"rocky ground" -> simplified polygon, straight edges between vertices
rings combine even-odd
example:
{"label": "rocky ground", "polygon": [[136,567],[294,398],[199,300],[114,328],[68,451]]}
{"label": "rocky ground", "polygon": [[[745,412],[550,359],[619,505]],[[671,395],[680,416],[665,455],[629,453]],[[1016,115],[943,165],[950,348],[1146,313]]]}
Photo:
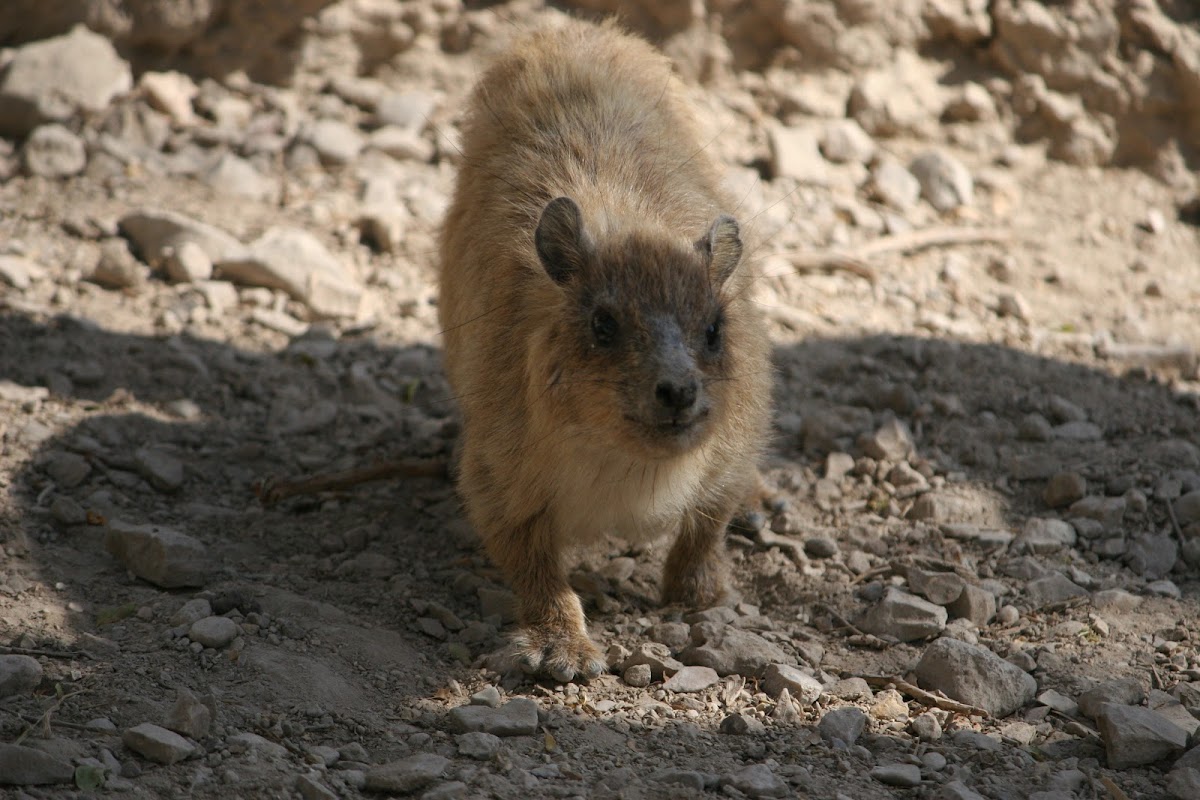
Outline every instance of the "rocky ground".
{"label": "rocky ground", "polygon": [[739,598],[713,610],[657,607],[662,550],[613,543],[582,554],[573,578],[613,669],[589,685],[534,683],[503,667],[511,598],[460,516],[451,485],[438,477],[387,481],[262,506],[253,490],[262,480],[449,453],[455,435],[454,406],[439,366],[433,236],[454,177],[457,113],[487,54],[524,28],[562,14],[525,0],[492,5],[441,0],[194,4],[11,2],[0,18],[0,236],[0,790],[9,796],[256,797],[667,797],[1200,798],[1200,362],[1200,203],[1195,176],[1200,118],[1200,12],[1184,0],[1048,3],[1025,0],[563,3],[583,14],[617,10],[671,55],[688,84],[753,242],[778,365],[776,435],[764,475],[785,503],[728,534]]}

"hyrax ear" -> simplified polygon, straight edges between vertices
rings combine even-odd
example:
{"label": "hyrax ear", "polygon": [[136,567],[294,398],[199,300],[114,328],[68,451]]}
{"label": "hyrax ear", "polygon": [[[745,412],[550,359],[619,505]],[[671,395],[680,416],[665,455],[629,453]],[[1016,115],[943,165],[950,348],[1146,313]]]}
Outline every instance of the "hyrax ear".
{"label": "hyrax ear", "polygon": [[716,287],[723,285],[735,271],[741,259],[743,247],[739,234],[738,222],[731,216],[722,214],[715,219],[706,235],[697,242],[697,246],[708,258],[710,274]]}
{"label": "hyrax ear", "polygon": [[544,208],[534,235],[535,247],[540,261],[549,276],[558,284],[563,284],[584,267],[592,251],[592,243],[584,228],[581,210],[573,200],[567,197],[559,197],[550,201]]}

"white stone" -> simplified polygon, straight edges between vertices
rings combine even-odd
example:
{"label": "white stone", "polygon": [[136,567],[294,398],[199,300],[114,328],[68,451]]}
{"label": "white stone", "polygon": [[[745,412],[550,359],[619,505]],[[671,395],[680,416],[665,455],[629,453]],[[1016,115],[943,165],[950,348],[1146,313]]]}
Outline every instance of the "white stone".
{"label": "white stone", "polygon": [[0,280],[19,291],[25,291],[29,289],[34,281],[42,280],[45,276],[45,271],[43,267],[31,260],[23,257],[10,255],[0,255]]}
{"label": "white stone", "polygon": [[23,137],[41,123],[66,121],[78,112],[97,113],[105,109],[115,96],[132,88],[132,74],[129,66],[118,54],[107,38],[78,25],[66,34],[28,44],[17,49],[7,67],[0,74],[0,134]]}
{"label": "white stone", "polygon": [[195,82],[187,75],[176,71],[166,72],[145,72],[138,81],[139,87],[145,94],[151,106],[171,117],[174,122],[181,125],[191,125],[196,121],[192,106],[192,102],[199,92]]}
{"label": "white stone", "polygon": [[54,123],[38,126],[27,139],[22,153],[26,170],[32,175],[50,178],[63,178],[75,175],[83,171],[87,163],[87,156],[83,141],[64,126]]}
{"label": "white stone", "polygon": [[191,640],[209,648],[221,649],[229,645],[238,635],[238,626],[233,620],[223,616],[210,616],[193,622],[189,629],[188,635]]}
{"label": "white stone", "polygon": [[153,761],[169,765],[184,759],[192,753],[194,747],[187,739],[165,728],[149,723],[144,723],[125,731],[122,740],[126,747]]}
{"label": "white stone", "polygon": [[828,165],[820,151],[817,130],[811,127],[785,127],[773,124],[768,131],[771,161],[771,172],[774,177],[792,178],[803,183],[826,185],[828,181]]}

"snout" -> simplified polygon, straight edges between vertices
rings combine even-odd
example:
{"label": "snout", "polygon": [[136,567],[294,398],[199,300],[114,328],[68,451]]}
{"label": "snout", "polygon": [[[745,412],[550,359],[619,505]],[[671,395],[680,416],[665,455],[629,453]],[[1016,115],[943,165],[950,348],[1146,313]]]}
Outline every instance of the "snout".
{"label": "snout", "polygon": [[699,387],[698,381],[693,376],[688,376],[682,379],[675,379],[661,380],[655,388],[655,397],[661,409],[674,414],[683,414],[689,411],[696,403]]}
{"label": "snout", "polygon": [[675,370],[670,374],[660,376],[653,386],[653,395],[644,399],[645,419],[658,435],[671,437],[686,433],[708,415],[708,403],[699,376],[692,371]]}
{"label": "snout", "polygon": [[653,328],[649,357],[643,361],[639,370],[643,377],[630,386],[635,389],[629,397],[628,417],[636,426],[642,438],[655,447],[676,451],[692,446],[710,412],[710,400],[705,389],[701,370],[693,354],[686,345],[678,325],[672,320],[658,322]]}

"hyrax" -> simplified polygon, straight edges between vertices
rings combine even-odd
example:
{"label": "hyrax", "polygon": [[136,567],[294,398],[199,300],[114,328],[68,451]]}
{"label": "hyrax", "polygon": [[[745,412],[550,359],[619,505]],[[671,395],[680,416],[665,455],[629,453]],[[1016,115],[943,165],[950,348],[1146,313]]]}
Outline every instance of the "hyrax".
{"label": "hyrax", "polygon": [[469,105],[462,132],[462,165],[441,236],[440,318],[445,338],[445,365],[463,415],[458,484],[471,522],[515,591],[522,630],[516,641],[522,668],[564,680],[598,675],[606,663],[588,634],[580,602],[568,583],[563,557],[570,548],[613,532],[634,540],[675,534],[664,572],[662,600],[706,608],[725,594],[723,533],[735,510],[757,489],[757,462],[768,428],[771,388],[768,343],[759,312],[750,297],[754,277],[745,259],[739,228],[666,58],[613,26],[573,22],[520,39],[480,80]]}

